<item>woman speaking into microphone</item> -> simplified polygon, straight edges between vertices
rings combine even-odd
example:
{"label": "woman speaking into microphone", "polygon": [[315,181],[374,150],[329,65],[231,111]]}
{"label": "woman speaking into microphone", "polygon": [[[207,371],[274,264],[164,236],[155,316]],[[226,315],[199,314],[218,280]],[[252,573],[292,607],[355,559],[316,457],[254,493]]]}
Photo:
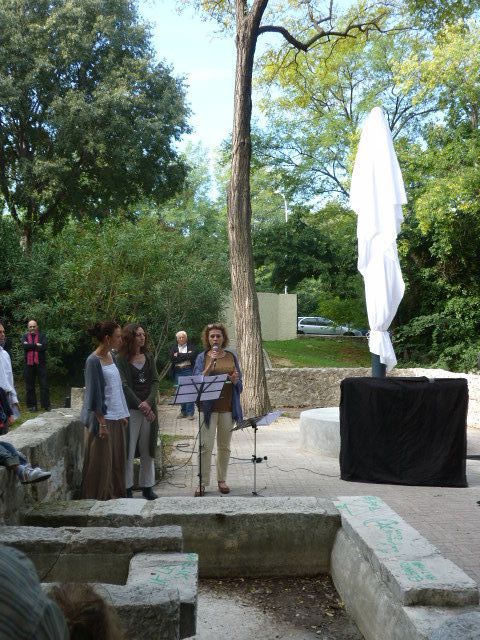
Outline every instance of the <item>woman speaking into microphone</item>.
{"label": "woman speaking into microphone", "polygon": [[206,326],[202,332],[202,342],[205,350],[198,355],[195,365],[194,374],[212,375],[223,374],[228,374],[227,382],[224,386],[219,399],[200,403],[201,418],[200,437],[201,448],[200,449],[202,476],[201,482],[195,492],[195,496],[204,496],[206,487],[210,484],[211,459],[215,437],[217,435],[217,452],[216,461],[218,490],[223,494],[227,494],[231,491],[226,483],[226,479],[230,455],[230,444],[234,422],[243,420],[240,398],[242,387],[241,373],[238,361],[234,353],[226,348],[229,341],[227,331],[223,324],[214,323]]}

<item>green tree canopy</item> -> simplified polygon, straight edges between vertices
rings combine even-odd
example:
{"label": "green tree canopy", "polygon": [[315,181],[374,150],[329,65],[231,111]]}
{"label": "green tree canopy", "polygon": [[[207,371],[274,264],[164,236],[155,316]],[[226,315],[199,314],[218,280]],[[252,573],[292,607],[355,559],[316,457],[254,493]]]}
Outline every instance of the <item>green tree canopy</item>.
{"label": "green tree canopy", "polygon": [[81,377],[84,359],[92,345],[86,331],[96,320],[115,319],[122,324],[128,322],[142,322],[150,334],[160,364],[167,359],[166,345],[180,328],[186,330],[197,343],[204,324],[220,316],[223,308],[223,295],[229,287],[228,268],[225,256],[214,250],[216,243],[205,238],[198,243],[193,235],[186,236],[170,228],[153,216],[146,216],[135,222],[113,219],[103,223],[70,221],[54,236],[48,224],[39,234],[30,251],[12,255],[8,266],[11,276],[10,286],[1,292],[2,314],[7,317],[9,334],[12,338],[23,329],[29,316],[36,317],[49,336],[50,348],[49,366],[54,372],[68,371],[75,378]]}
{"label": "green tree canopy", "polygon": [[146,196],[158,202],[167,200],[181,185],[187,171],[172,143],[188,130],[186,119],[188,114],[182,81],[173,77],[165,63],[155,63],[148,30],[138,19],[134,3],[127,0],[6,0],[0,6],[0,203],[10,214],[29,240],[35,228],[48,222],[60,229],[70,215],[80,218],[102,219],[121,209],[125,210]]}

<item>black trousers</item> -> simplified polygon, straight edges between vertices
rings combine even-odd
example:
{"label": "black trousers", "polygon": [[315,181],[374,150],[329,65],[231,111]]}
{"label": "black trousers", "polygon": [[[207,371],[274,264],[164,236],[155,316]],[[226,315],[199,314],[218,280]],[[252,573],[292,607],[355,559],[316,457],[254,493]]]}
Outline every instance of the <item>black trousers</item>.
{"label": "black trousers", "polygon": [[38,364],[34,365],[24,365],[24,376],[26,392],[26,404],[28,408],[37,407],[37,401],[35,385],[37,377],[38,379],[40,390],[41,406],[45,409],[50,409],[49,388],[48,390],[46,365],[42,364]]}

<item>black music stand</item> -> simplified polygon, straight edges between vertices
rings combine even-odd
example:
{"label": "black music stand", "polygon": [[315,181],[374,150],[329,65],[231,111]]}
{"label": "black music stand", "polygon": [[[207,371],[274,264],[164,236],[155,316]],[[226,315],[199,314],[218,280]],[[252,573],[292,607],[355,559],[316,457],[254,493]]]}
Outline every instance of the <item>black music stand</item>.
{"label": "black music stand", "polygon": [[256,439],[258,427],[270,424],[274,421],[281,415],[282,411],[274,411],[276,412],[271,412],[262,416],[257,416],[245,419],[237,424],[231,431],[240,430],[248,427],[252,427],[254,431],[254,450],[251,460],[254,466],[254,485],[252,495],[258,496],[256,489],[256,464],[262,462],[262,460],[267,460],[267,456],[261,457],[257,457],[256,444]]}
{"label": "black music stand", "polygon": [[[199,408],[199,402],[204,401],[215,400],[219,398],[224,385],[227,380],[228,374],[221,374],[210,376],[194,375],[179,376],[175,395],[171,404],[174,405],[195,402]],[[201,428],[201,413],[199,409],[198,414],[198,431],[199,453],[199,486],[202,487],[202,468],[201,457],[202,451]]]}

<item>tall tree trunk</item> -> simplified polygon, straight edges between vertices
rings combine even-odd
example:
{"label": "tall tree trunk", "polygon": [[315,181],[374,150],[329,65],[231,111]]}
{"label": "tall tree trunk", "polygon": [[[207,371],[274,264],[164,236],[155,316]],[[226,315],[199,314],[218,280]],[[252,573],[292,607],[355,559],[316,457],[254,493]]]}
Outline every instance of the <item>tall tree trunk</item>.
{"label": "tall tree trunk", "polygon": [[244,378],[243,407],[247,414],[261,414],[269,410],[270,406],[267,389],[261,337],[261,329],[257,295],[254,278],[254,266],[251,237],[250,167],[251,159],[251,138],[252,86],[253,63],[259,23],[263,12],[247,13],[245,1],[237,0],[237,47],[231,175],[228,198],[228,226],[232,288],[237,345]]}

